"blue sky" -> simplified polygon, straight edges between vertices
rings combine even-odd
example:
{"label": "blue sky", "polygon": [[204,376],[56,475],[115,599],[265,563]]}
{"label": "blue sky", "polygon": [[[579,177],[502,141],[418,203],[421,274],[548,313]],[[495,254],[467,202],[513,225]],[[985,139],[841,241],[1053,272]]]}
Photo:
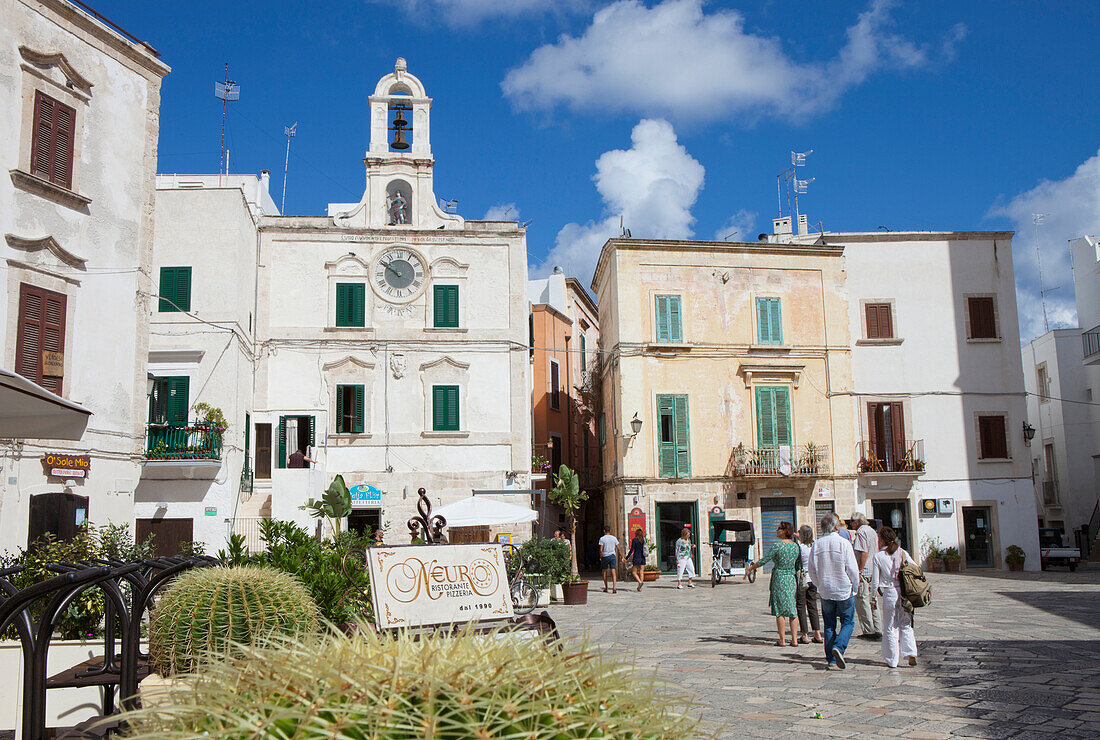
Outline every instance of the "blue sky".
{"label": "blue sky", "polygon": [[558,262],[587,281],[599,246],[623,214],[635,236],[721,238],[737,228],[736,238],[754,239],[776,214],[776,174],[789,165],[790,150],[814,150],[801,177],[815,177],[801,208],[828,230],[923,229],[1014,229],[1022,335],[1041,333],[1031,212],[1050,213],[1040,232],[1048,294],[1052,324],[1075,322],[1066,239],[1100,231],[1100,53],[1100,2],[854,2],[850,3],[536,0],[386,0],[321,3],[140,3],[127,0],[95,0],[96,9],[154,46],[173,69],[162,90],[160,172],[216,172],[221,108],[211,91],[227,60],[242,97],[231,109],[228,133],[233,172],[269,170],[278,203],[285,144],[283,125],[299,122],[291,153],[286,212],[319,215],[327,203],[355,201],[362,193],[368,95],[401,55],[434,99],[432,131],[437,196],[459,199],[458,212],[470,219],[509,210],[509,218],[531,219],[527,241],[534,275]]}

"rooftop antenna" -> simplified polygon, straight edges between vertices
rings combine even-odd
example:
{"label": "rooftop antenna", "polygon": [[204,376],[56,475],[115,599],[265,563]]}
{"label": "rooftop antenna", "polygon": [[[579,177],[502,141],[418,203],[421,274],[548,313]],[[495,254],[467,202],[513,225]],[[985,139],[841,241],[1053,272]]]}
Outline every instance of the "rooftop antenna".
{"label": "rooftop antenna", "polygon": [[221,132],[221,143],[219,167],[219,175],[228,174],[227,170],[225,152],[225,127],[227,112],[227,103],[239,100],[239,84],[228,79],[228,61],[225,65],[225,77],[223,82],[215,82],[215,96],[223,101]]}
{"label": "rooftop antenna", "polygon": [[284,176],[282,186],[282,196],[280,210],[280,214],[285,215],[285,202],[286,184],[288,169],[289,153],[291,138],[296,135],[296,129],[297,121],[289,127],[284,127],[284,133],[287,138],[286,156],[284,164]]}
{"label": "rooftop antenna", "polygon": [[816,178],[812,178],[808,180],[799,180],[797,177],[797,168],[806,164],[806,158],[815,151],[812,149],[802,153],[791,151],[791,179],[793,179],[794,199],[794,228],[797,229],[799,213],[798,204],[798,194],[806,194],[808,185],[813,182]]}
{"label": "rooftop antenna", "polygon": [[629,229],[624,227],[623,215],[620,215],[620,238],[631,238],[631,233]]}
{"label": "rooftop antenna", "polygon": [[1049,328],[1047,312],[1045,301],[1045,289],[1041,261],[1041,255],[1038,237],[1038,227],[1045,219],[1048,214],[1034,213],[1032,218],[1034,230],[1034,238],[1040,284],[1040,293],[1044,324],[1044,333],[1048,332]]}
{"label": "rooftop antenna", "polygon": [[723,238],[723,241],[729,241],[730,237],[734,236],[735,235],[739,232],[739,229],[735,229],[732,231]]}

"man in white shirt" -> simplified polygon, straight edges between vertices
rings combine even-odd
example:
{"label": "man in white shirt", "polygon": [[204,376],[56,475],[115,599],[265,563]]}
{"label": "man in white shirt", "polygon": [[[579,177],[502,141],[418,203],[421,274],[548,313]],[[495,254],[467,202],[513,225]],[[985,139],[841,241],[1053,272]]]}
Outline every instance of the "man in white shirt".
{"label": "man in white shirt", "polygon": [[[822,536],[815,541],[811,549],[809,568],[809,580],[817,586],[820,599],[824,631],[824,646],[828,667],[846,668],[844,654],[854,627],[854,596],[859,586],[859,573],[852,545],[837,534],[838,518],[833,513],[822,517],[820,524]],[[840,624],[839,632],[837,628],[838,617]]]}
{"label": "man in white shirt", "polygon": [[860,576],[855,604],[856,616],[861,632],[860,638],[880,640],[882,629],[879,611],[872,605],[874,601],[871,583],[873,568],[873,557],[878,551],[878,534],[868,523],[866,516],[862,513],[856,511],[850,519],[855,529],[852,543]]}
{"label": "man in white shirt", "polygon": [[610,527],[605,526],[603,535],[598,541],[600,549],[603,580],[604,586],[602,591],[607,592],[608,588],[608,574],[610,571],[612,593],[617,593],[617,559],[621,554],[618,539],[610,533]]}

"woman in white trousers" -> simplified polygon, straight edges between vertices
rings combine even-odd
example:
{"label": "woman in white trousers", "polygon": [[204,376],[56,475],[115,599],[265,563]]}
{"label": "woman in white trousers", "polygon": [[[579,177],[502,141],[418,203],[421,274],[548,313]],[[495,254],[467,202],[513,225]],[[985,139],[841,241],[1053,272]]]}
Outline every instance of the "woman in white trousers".
{"label": "woman in white trousers", "polygon": [[[906,660],[910,666],[916,665],[917,651],[911,616],[903,607],[898,578],[899,569],[906,562],[914,562],[910,555],[898,545],[896,533],[890,527],[881,527],[878,533],[880,549],[873,557],[872,580],[873,593],[882,599],[883,632],[882,637],[882,656],[890,668],[897,668],[900,659]],[[875,608],[874,600],[871,608]]]}

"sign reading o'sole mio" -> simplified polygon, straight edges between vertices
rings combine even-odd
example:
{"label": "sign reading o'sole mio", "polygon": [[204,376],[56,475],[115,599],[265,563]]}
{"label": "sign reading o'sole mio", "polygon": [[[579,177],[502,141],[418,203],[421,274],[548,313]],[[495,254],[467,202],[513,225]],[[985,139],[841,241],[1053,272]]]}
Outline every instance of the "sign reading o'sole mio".
{"label": "sign reading o'sole mio", "polygon": [[84,478],[90,471],[90,455],[77,455],[57,453],[46,453],[41,460],[47,475],[61,477]]}
{"label": "sign reading o'sole mio", "polygon": [[509,585],[501,546],[497,544],[468,544],[369,548],[367,561],[376,620],[380,628],[412,627],[482,620],[495,620],[511,618],[513,614]]}

